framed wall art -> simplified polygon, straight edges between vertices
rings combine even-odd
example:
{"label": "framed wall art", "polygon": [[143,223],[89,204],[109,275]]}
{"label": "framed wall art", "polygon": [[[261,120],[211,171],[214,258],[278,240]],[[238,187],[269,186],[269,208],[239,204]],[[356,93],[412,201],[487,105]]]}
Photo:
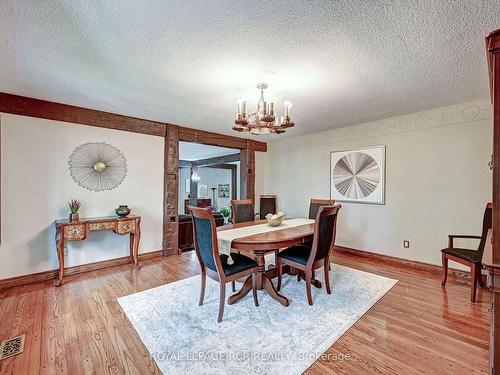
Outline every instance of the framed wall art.
{"label": "framed wall art", "polygon": [[385,204],[385,145],[349,150],[331,152],[330,159],[330,196],[337,201],[344,202],[375,204]]}

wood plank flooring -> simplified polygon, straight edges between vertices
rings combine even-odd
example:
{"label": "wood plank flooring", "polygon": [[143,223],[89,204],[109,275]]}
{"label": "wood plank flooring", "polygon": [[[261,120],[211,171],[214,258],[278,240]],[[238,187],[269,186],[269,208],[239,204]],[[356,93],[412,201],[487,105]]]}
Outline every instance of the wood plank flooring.
{"label": "wood plank flooring", "polygon": [[[116,298],[195,275],[199,272],[195,254],[191,252],[167,258],[157,258],[143,261],[138,271],[129,264],[67,278],[63,287],[55,288],[53,280],[0,291],[0,341],[21,334],[26,334],[25,351],[20,355],[0,361],[0,375],[11,374],[160,374],[159,370],[119,306]],[[445,289],[440,288],[440,275],[360,258],[350,254],[335,252],[333,259],[338,264],[401,280],[398,284],[388,293],[317,361],[307,370],[306,374],[482,374],[487,373],[488,337],[488,312],[489,292],[479,289],[478,302],[472,305],[469,300],[469,284],[451,279]]]}

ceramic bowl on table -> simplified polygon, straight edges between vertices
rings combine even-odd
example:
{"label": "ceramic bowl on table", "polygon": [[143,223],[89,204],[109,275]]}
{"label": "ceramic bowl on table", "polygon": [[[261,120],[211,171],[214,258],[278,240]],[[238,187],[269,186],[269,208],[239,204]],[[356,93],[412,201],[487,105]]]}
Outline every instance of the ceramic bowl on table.
{"label": "ceramic bowl on table", "polygon": [[265,216],[267,217],[265,217],[269,225],[274,227],[282,224],[285,218],[285,214],[284,213],[280,211],[279,213],[273,214],[270,213]]}

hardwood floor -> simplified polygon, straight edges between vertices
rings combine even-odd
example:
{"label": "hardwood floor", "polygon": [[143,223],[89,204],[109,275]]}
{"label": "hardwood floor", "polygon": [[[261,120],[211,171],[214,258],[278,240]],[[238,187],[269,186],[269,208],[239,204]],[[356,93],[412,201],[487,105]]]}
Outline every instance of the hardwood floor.
{"label": "hardwood floor", "polygon": [[[194,252],[188,252],[178,256],[143,261],[138,271],[129,264],[67,278],[63,287],[55,288],[53,280],[0,291],[0,341],[21,334],[27,335],[23,354],[0,361],[0,374],[159,374],[158,369],[117,303],[116,298],[188,277],[200,273]],[[469,284],[450,279],[446,289],[441,288],[440,275],[360,258],[350,254],[335,252],[333,258],[336,263],[400,280],[398,284],[389,292],[326,352],[327,356],[318,360],[307,370],[306,374],[370,374],[374,373],[395,374],[478,374],[487,372],[488,330],[488,303],[490,297],[486,290],[479,289],[477,303],[472,305],[469,300]],[[346,358],[342,361],[334,359],[340,354]],[[193,307],[197,307],[197,301],[193,301]]]}

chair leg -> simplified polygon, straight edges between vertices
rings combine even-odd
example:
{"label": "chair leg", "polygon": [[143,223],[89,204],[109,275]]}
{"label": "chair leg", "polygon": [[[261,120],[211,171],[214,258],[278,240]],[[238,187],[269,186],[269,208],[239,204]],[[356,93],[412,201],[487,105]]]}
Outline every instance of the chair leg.
{"label": "chair leg", "polygon": [[254,272],[252,275],[252,281],[253,297],[255,306],[257,307],[259,306],[257,292],[257,274]]}
{"label": "chair leg", "polygon": [[301,277],[299,273],[297,273],[297,282],[300,282],[301,281]]}
{"label": "chair leg", "polygon": [[448,257],[447,259],[446,254],[443,253],[442,256],[442,265],[443,269],[442,282],[443,287],[446,283],[448,275]]}
{"label": "chair leg", "polygon": [[476,290],[478,281],[477,278],[478,269],[477,265],[473,264],[471,266],[471,302],[474,303],[476,302]]}
{"label": "chair leg", "polygon": [[202,270],[201,277],[201,288],[200,293],[199,306],[203,305],[204,298],[205,294],[206,278],[206,274],[204,270]]}
{"label": "chair leg", "polygon": [[236,290],[235,286],[235,282],[233,279],[232,284],[232,292],[234,293]]}
{"label": "chair leg", "polygon": [[311,283],[311,273],[306,271],[306,289],[308,304],[312,306],[313,304],[312,298]]}
{"label": "chair leg", "polygon": [[224,311],[225,300],[225,296],[226,286],[224,282],[220,282],[220,300],[219,307],[218,322],[219,324],[222,320]]}
{"label": "chair leg", "polygon": [[477,280],[479,287],[484,288],[485,288],[485,283],[484,283],[481,271],[482,271],[482,268],[480,264],[477,264]]}
{"label": "chair leg", "polygon": [[280,291],[282,282],[282,265],[280,260],[278,256],[276,264],[277,274],[278,281],[277,282],[277,291]]}
{"label": "chair leg", "polygon": [[329,264],[328,260],[325,260],[324,269],[324,278],[327,294],[331,294],[330,282],[329,275],[329,269],[328,264]]}

